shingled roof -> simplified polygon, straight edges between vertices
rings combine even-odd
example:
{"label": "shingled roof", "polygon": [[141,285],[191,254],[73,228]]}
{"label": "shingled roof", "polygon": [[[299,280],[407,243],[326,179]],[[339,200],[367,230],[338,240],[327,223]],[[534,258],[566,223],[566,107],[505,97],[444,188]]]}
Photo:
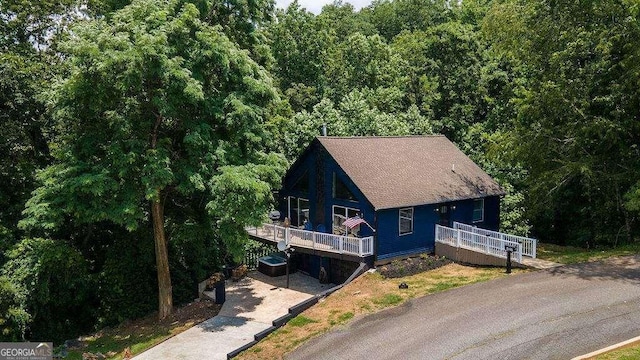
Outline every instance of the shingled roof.
{"label": "shingled roof", "polygon": [[503,189],[488,175],[444,136],[432,136],[382,137],[322,137],[316,138],[376,209],[383,209],[430,204],[504,194]]}

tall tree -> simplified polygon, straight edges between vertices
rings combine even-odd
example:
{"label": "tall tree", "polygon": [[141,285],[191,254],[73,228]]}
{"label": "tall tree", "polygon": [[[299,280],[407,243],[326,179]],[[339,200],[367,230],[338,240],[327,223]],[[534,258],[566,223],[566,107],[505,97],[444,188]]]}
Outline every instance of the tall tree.
{"label": "tall tree", "polygon": [[482,77],[483,67],[481,46],[473,26],[454,21],[431,27],[426,31],[403,32],[394,39],[393,48],[409,65],[406,70],[409,75],[408,88],[408,98],[417,105],[426,113],[431,113],[438,124],[435,127],[436,131],[443,133],[456,142],[461,141],[467,128],[474,123],[484,121],[486,113],[486,94]]}
{"label": "tall tree", "polygon": [[446,22],[451,19],[453,10],[458,6],[459,2],[455,2],[443,0],[375,0],[372,5],[368,8],[363,9],[360,16],[367,20],[377,29],[378,33],[388,41],[390,41],[404,30],[413,31],[422,31],[439,24]]}
{"label": "tall tree", "polygon": [[301,8],[296,0],[284,11],[278,11],[276,16],[278,20],[269,27],[267,32],[274,57],[276,61],[274,71],[279,83],[280,88],[286,93],[289,88],[293,90],[292,96],[299,96],[306,89],[312,90],[311,95],[322,86],[322,76],[327,50],[332,44],[331,29],[322,28],[313,14]]}
{"label": "tall tree", "polygon": [[[158,286],[159,317],[164,319],[172,310],[172,291],[168,256],[165,205],[177,199],[188,200],[183,206],[205,214],[207,205],[211,214],[226,223],[212,202],[223,196],[239,196],[254,199],[253,207],[231,202],[225,214],[236,214],[237,224],[226,231],[238,233],[248,221],[258,222],[270,200],[270,186],[283,163],[272,156],[261,155],[264,135],[261,124],[267,107],[276,96],[268,74],[218,28],[208,25],[195,5],[174,0],[135,1],[107,18],[93,21],[74,28],[75,36],[63,45],[71,64],[70,75],[58,84],[51,97],[57,119],[66,131],[57,140],[56,163],[39,174],[43,185],[35,191],[25,210],[24,227],[53,229],[68,221],[83,223],[110,221],[133,230],[146,223],[151,225],[155,246]],[[226,188],[219,185],[221,175],[231,182]],[[243,178],[228,175],[242,173]]]}
{"label": "tall tree", "polygon": [[402,70],[407,65],[402,58],[391,49],[379,35],[367,36],[360,33],[355,33],[333,49],[327,60],[328,64],[325,69],[325,77],[331,80],[326,93],[333,101],[338,102],[352,90],[367,88],[371,89],[386,88],[393,88],[404,90],[405,77]]}
{"label": "tall tree", "polygon": [[17,227],[24,205],[35,185],[35,173],[36,169],[46,166],[50,160],[47,133],[53,129],[42,93],[48,89],[54,74],[64,69],[61,59],[55,55],[58,41],[65,33],[69,24],[79,17],[78,0],[50,0],[34,2],[15,0],[0,1],[0,156],[3,160],[0,164],[0,181],[3,185],[0,189],[0,266],[2,262],[2,253],[20,237]]}
{"label": "tall tree", "polygon": [[640,72],[638,57],[640,26],[637,2],[616,0],[567,2],[541,1],[508,1],[495,4],[484,23],[486,32],[493,34],[494,46],[505,56],[521,63],[527,78],[518,100],[518,118],[510,137],[511,148],[530,174],[528,178],[530,214],[538,231],[546,237],[585,246],[616,244],[620,239],[633,240],[634,219],[624,204],[624,195],[640,177],[640,165],[637,148],[640,142],[640,109],[638,81]]}

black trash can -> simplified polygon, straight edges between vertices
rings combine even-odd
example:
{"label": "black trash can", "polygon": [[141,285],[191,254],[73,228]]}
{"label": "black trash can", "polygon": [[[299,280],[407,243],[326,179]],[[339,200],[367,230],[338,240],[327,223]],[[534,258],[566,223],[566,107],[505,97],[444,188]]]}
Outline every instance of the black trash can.
{"label": "black trash can", "polygon": [[215,303],[218,304],[223,304],[226,300],[226,294],[225,281],[219,281],[215,286]]}

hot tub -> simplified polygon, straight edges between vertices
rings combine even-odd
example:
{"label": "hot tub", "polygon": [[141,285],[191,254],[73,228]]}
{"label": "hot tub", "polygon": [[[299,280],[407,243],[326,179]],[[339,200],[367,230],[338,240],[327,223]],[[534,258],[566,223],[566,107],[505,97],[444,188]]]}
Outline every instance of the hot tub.
{"label": "hot tub", "polygon": [[268,275],[272,277],[281,276],[286,274],[286,259],[282,257],[275,255],[268,255],[270,256],[265,256],[258,259],[258,270],[262,273]]}

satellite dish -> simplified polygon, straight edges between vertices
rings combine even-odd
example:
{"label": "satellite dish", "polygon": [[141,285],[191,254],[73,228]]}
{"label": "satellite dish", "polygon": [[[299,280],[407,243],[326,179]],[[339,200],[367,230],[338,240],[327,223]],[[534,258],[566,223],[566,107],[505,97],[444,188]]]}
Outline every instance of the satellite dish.
{"label": "satellite dish", "polygon": [[279,251],[283,251],[287,249],[287,245],[285,241],[282,240],[277,243],[277,247]]}

